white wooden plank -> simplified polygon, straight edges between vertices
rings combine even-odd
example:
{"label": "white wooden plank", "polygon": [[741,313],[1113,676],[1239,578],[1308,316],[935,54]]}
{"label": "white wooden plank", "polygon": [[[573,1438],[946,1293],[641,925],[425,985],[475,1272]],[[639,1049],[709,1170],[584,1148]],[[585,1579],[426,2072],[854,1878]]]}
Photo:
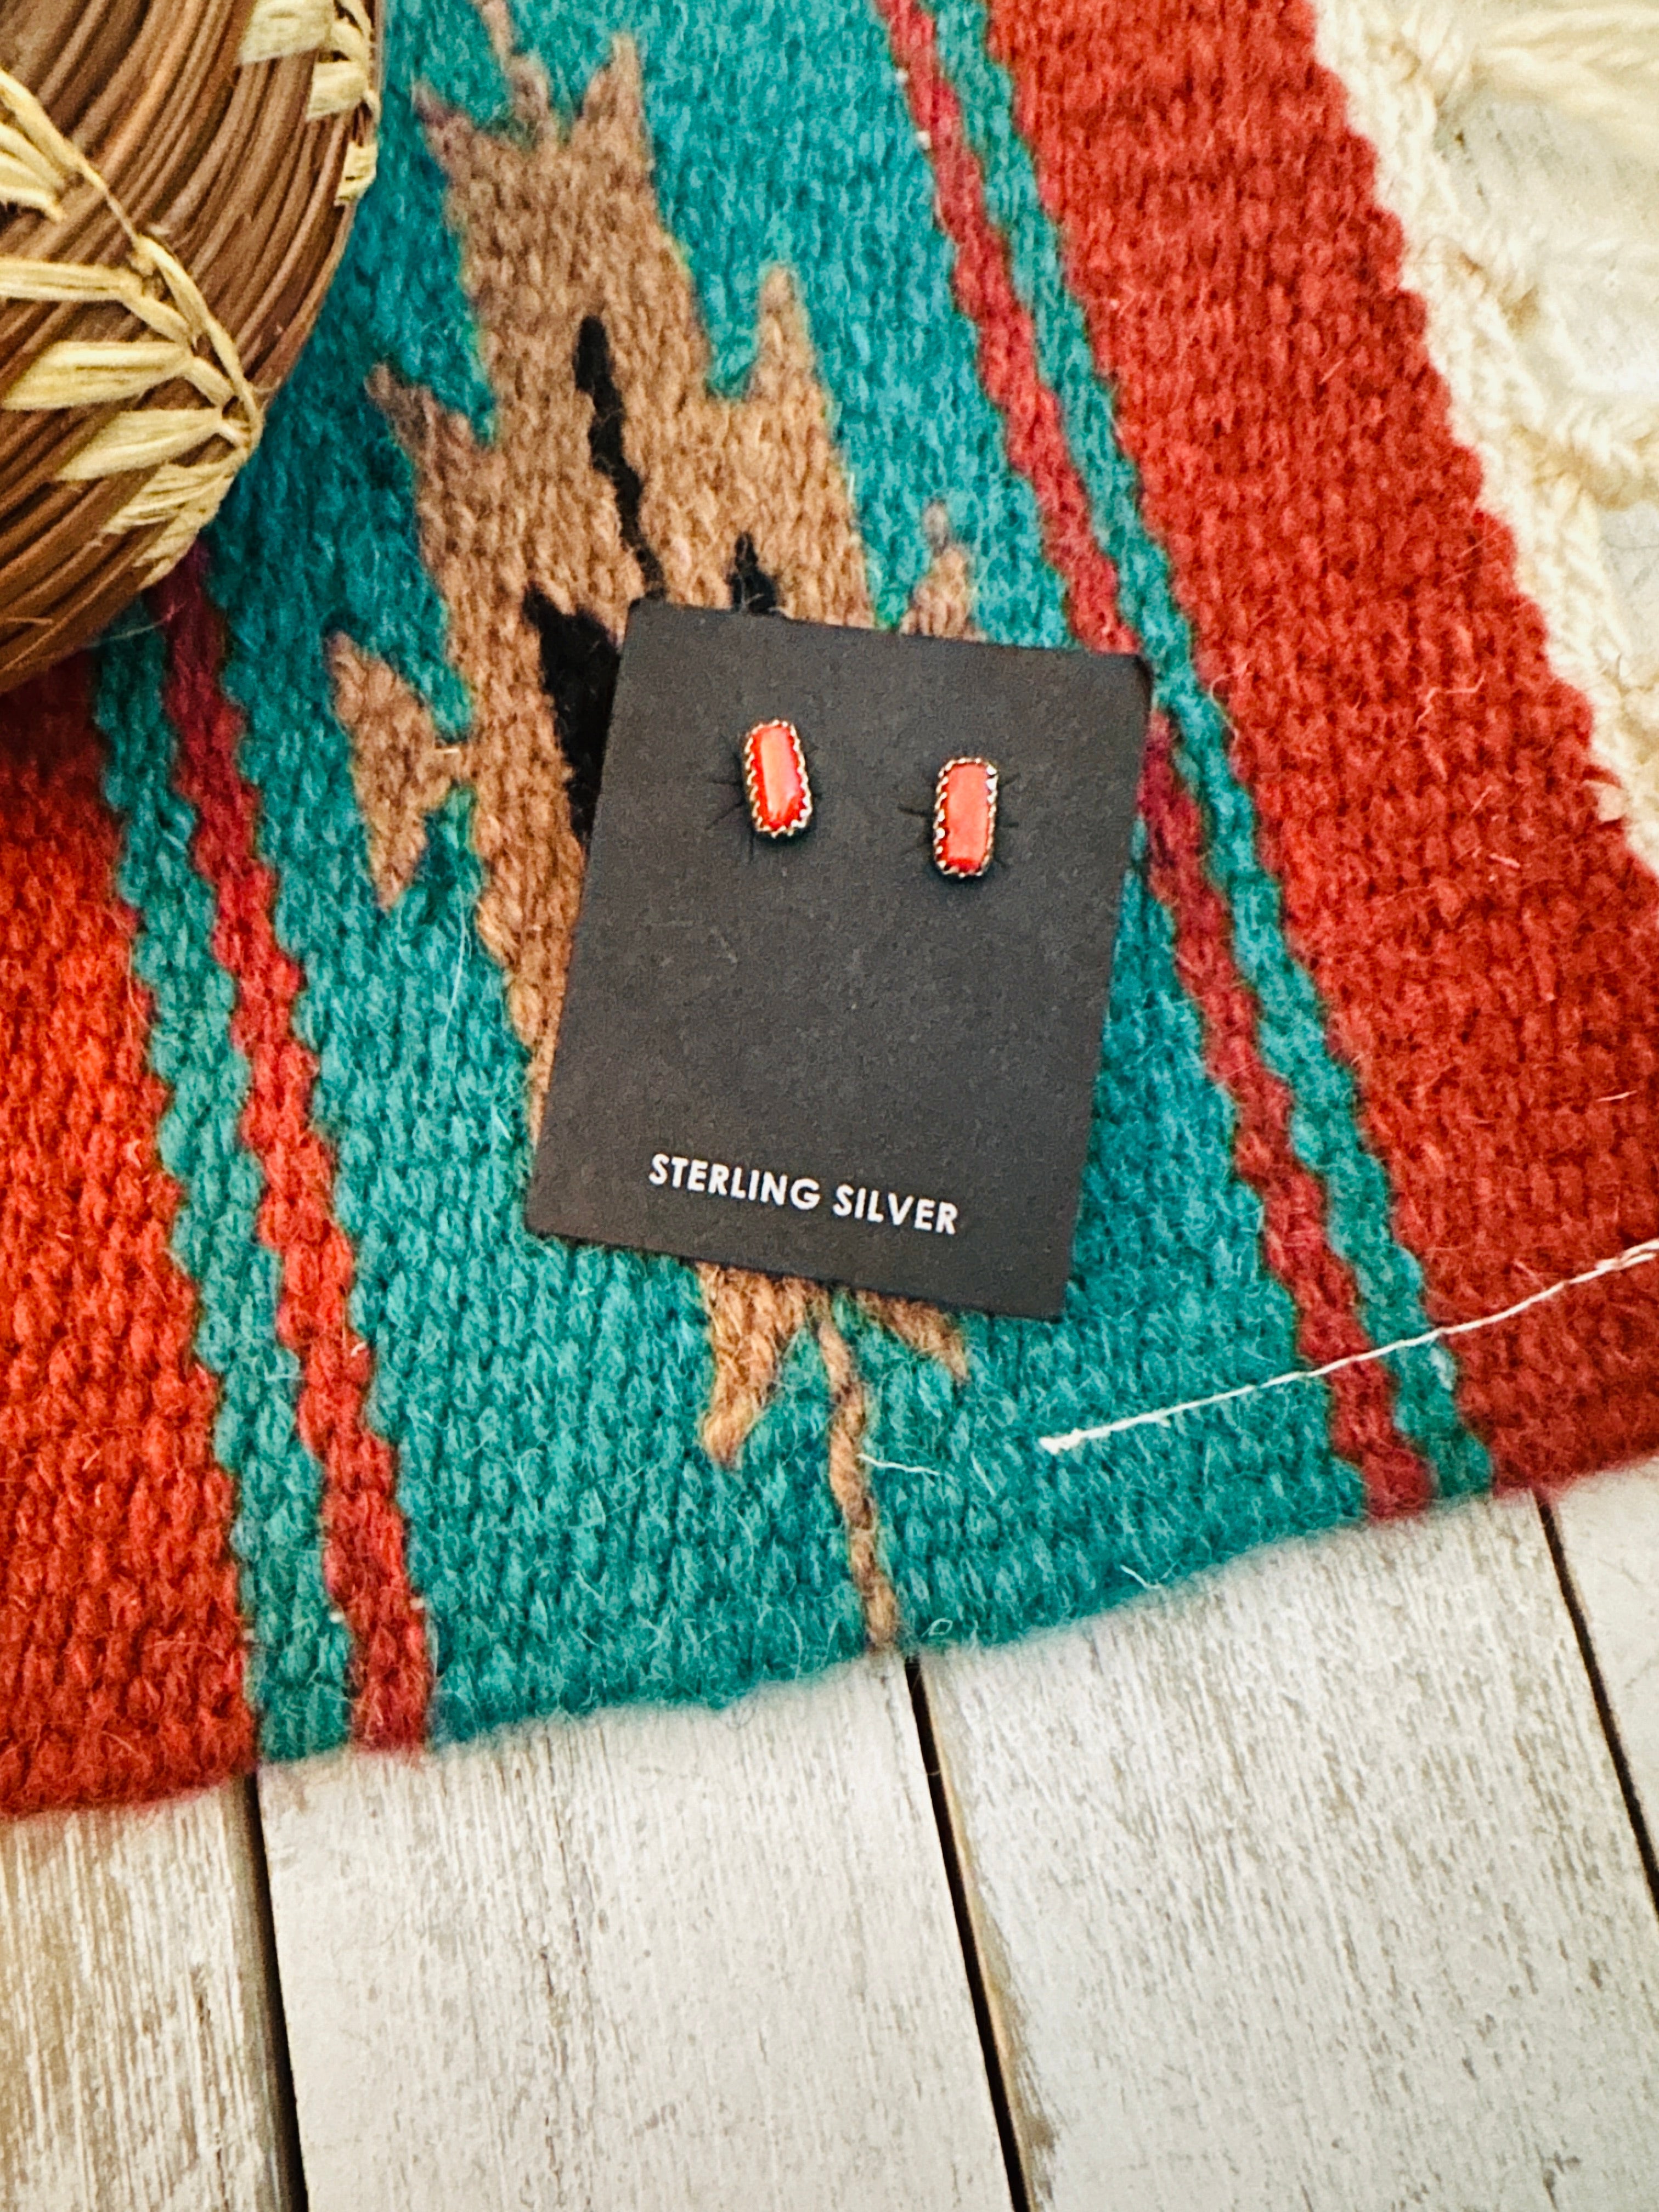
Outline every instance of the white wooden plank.
{"label": "white wooden plank", "polygon": [[1554,1509],[1561,1541],[1632,1784],[1644,1809],[1649,1834],[1659,1843],[1659,1462],[1577,1484],[1559,1500]]}
{"label": "white wooden plank", "polygon": [[276,2092],[245,1786],[239,1784],[158,1808],[91,1814],[50,1815],[0,1825],[0,2202],[12,2212],[275,2212],[286,2203],[280,2169]]}
{"label": "white wooden plank", "polygon": [[1534,1507],[1483,1503],[1419,1522],[1354,1531],[1243,1561],[1210,1580],[1035,1646],[930,1661],[927,1678],[1035,2202],[1060,2212],[1651,2212],[1659,2169],[1659,1930]]}
{"label": "white wooden plank", "polygon": [[[1598,387],[1633,396],[1659,394],[1659,293],[1650,258],[1659,240],[1659,172],[1612,151],[1588,126],[1539,109],[1480,101],[1447,151],[1470,204],[1480,200],[1535,258]],[[1618,1733],[1650,1834],[1659,1829],[1659,1462],[1644,1471],[1608,1475],[1567,1492],[1557,1505],[1557,1528]],[[1601,516],[1608,562],[1638,655],[1659,670],[1659,510],[1647,503]],[[1611,242],[1617,249],[1604,258],[1583,254],[1584,239]],[[1628,248],[1646,246],[1645,266]]]}
{"label": "white wooden plank", "polygon": [[489,2212],[511,2206],[822,2212],[1006,2208],[1006,2185],[903,1674],[890,1664],[854,1668],[806,1689],[765,1692],[730,1712],[636,1711],[514,1733],[414,1765],[352,1756],[264,1775],[260,1786],[311,2212]]}

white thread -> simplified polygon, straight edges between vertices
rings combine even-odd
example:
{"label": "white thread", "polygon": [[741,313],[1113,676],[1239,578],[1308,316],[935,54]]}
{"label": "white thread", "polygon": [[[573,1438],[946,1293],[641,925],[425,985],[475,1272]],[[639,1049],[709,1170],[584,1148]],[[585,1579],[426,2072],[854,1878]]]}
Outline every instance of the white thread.
{"label": "white thread", "polygon": [[1319,1381],[1338,1372],[1497,1326],[1513,1319],[1570,1290],[1659,1259],[1659,1238],[1639,1243],[1577,1275],[1559,1280],[1502,1310],[1334,1359],[1317,1367],[1289,1370],[1267,1379],[1121,1418],[1107,1423],[1036,1439],[1042,1449],[1057,1455],[1146,1425],[1162,1425],[1184,1414],[1203,1411],[1283,1388]]}
{"label": "white thread", "polygon": [[[1623,816],[1632,849],[1659,873],[1659,689],[1635,652],[1607,562],[1598,507],[1653,496],[1659,477],[1659,410],[1625,395],[1594,394],[1538,264],[1548,258],[1464,204],[1437,138],[1443,112],[1480,86],[1576,114],[1659,159],[1659,6],[1541,8],[1466,34],[1437,6],[1400,7],[1397,0],[1316,0],[1320,56],[1345,82],[1355,125],[1376,147],[1377,193],[1400,221],[1405,237],[1405,280],[1426,304],[1428,349],[1450,393],[1455,434],[1480,460],[1486,503],[1510,526],[1517,550],[1518,582],[1546,615],[1552,665],[1591,702],[1593,757],[1611,780],[1597,791],[1604,812]],[[1589,242],[1577,258],[1646,279],[1651,264],[1636,240]]]}

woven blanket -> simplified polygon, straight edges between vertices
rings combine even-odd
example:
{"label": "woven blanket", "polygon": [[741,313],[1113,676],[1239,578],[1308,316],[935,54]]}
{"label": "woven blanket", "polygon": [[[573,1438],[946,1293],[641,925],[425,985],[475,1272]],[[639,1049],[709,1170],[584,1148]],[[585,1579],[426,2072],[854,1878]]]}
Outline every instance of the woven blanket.
{"label": "woven blanket", "polygon": [[[210,541],[90,653],[0,703],[0,1803],[11,1809],[155,1795],[346,1741],[401,1747],[624,1699],[720,1699],[884,1645],[998,1638],[1081,1616],[1271,1540],[1503,1486],[1548,1484],[1658,1448],[1659,714],[1633,682],[1595,519],[1638,464],[1612,427],[1559,405],[1518,337],[1520,287],[1462,218],[1437,135],[1479,52],[1370,0],[402,0],[392,11],[380,173],[321,323]],[[1000,1321],[530,1237],[521,1220],[628,605],[644,593],[787,617],[1146,654],[1157,698],[1064,1316]]]}

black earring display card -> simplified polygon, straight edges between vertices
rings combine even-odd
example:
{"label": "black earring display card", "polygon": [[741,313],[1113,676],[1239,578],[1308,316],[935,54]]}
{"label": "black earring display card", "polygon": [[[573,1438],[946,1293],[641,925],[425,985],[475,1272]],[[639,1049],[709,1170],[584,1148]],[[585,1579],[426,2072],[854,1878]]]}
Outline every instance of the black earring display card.
{"label": "black earring display card", "polygon": [[[629,619],[555,1065],[526,1212],[532,1231],[1015,1315],[1054,1316],[1065,1291],[1148,707],[1146,673],[1135,659],[906,637],[642,602]],[[1000,771],[994,859],[981,878],[949,879],[932,860],[933,797],[945,762],[982,755]],[[810,826],[789,841],[757,836],[744,798],[739,750],[751,726],[780,719],[798,729],[815,800]]]}

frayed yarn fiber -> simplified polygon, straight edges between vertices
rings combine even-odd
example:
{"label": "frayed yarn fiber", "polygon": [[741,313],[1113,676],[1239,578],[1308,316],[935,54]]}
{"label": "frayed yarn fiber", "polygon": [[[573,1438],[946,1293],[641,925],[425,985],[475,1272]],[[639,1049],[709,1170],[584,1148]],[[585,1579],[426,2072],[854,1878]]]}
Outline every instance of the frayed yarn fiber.
{"label": "frayed yarn fiber", "polygon": [[[1648,427],[1548,387],[1516,340],[1518,263],[1453,224],[1433,125],[1478,84],[1552,97],[1625,143],[1642,127],[1606,54],[1571,50],[1563,9],[1481,44],[1377,0],[766,0],[737,13],[671,0],[404,0],[390,15],[379,173],[319,325],[207,542],[90,654],[0,702],[0,1808],[150,1797],[343,1742],[406,1747],[630,1699],[720,1701],[881,1648],[1001,1638],[1077,1618],[1277,1538],[1588,1472],[1659,1449],[1659,727],[1632,665],[1597,536],[1595,502],[1650,487]],[[522,1224],[629,605],[639,598],[1148,659],[1156,698],[1065,1310],[1056,1322],[1016,1322],[530,1237]]]}

